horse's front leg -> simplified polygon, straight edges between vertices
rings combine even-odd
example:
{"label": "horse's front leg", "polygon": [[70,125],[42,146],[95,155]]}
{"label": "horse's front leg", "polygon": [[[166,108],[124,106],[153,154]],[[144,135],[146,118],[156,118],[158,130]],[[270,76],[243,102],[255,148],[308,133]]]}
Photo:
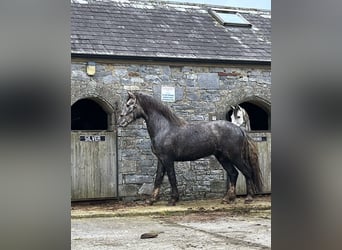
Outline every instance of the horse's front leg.
{"label": "horse's front leg", "polygon": [[153,205],[154,202],[158,201],[160,192],[161,184],[162,184],[165,173],[165,169],[163,165],[159,159],[158,163],[155,180],[154,184],[154,188],[150,199],[146,201],[147,204],[152,205]]}
{"label": "horse's front leg", "polygon": [[177,181],[175,173],[174,164],[174,162],[172,161],[165,161],[164,164],[164,166],[166,170],[171,187],[171,197],[168,203],[168,205],[174,206],[179,199],[179,195],[177,185]]}

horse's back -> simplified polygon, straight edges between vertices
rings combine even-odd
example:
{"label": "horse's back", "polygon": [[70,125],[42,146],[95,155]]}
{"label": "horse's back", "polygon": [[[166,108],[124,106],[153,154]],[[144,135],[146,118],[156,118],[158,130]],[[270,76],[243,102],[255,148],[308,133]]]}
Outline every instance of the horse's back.
{"label": "horse's back", "polygon": [[237,126],[227,121],[213,121],[209,122],[201,122],[189,123],[183,127],[174,128],[168,133],[167,140],[164,141],[164,149],[174,152],[173,156],[179,160],[192,160],[216,154],[220,151],[225,152],[230,151],[231,153],[238,152],[240,147],[242,144],[243,131]]}
{"label": "horse's back", "polygon": [[182,127],[183,128],[177,129],[178,133],[182,134],[186,137],[191,136],[193,136],[201,138],[205,138],[208,140],[211,138],[219,139],[223,137],[225,138],[228,137],[241,138],[241,135],[242,137],[244,132],[243,132],[240,127],[228,121],[220,120],[216,121],[213,121],[188,123],[187,125]]}
{"label": "horse's back", "polygon": [[242,132],[240,128],[236,125],[228,121],[220,120],[216,121],[210,121],[194,123],[190,123],[184,128],[194,131],[199,131],[203,135],[209,137],[214,137],[219,138],[223,136],[234,136],[234,135],[238,136],[242,135]]}
{"label": "horse's back", "polygon": [[212,136],[216,136],[214,137],[217,138],[218,142],[219,145],[228,144],[234,146],[238,146],[239,143],[242,142],[244,135],[244,131],[238,126],[228,121],[218,120],[220,121],[214,121],[210,122],[209,121],[207,126],[211,129]]}

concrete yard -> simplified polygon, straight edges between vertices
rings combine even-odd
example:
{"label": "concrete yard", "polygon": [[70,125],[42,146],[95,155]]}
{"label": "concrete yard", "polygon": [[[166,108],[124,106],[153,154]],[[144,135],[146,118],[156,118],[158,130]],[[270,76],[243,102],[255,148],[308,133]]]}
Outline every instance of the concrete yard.
{"label": "concrete yard", "polygon": [[[208,200],[192,202],[180,202],[176,207],[167,207],[162,201],[154,206],[147,206],[140,204],[124,204],[112,203],[93,205],[74,205],[72,210],[71,233],[72,242],[71,246],[73,250],[102,249],[207,249],[271,249],[271,202],[270,197],[263,197],[258,199],[252,204],[244,204],[243,199],[239,199],[235,204],[220,204],[219,200]],[[145,233],[153,233],[159,235],[154,238],[140,239],[140,236]]]}

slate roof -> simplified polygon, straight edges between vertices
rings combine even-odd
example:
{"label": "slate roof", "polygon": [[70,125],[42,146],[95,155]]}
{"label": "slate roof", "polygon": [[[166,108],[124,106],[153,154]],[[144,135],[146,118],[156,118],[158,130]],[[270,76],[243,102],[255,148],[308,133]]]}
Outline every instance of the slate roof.
{"label": "slate roof", "polygon": [[238,27],[222,26],[207,11],[214,6],[195,4],[182,4],[174,2],[111,0],[71,0],[71,50],[72,56],[100,56],[118,58],[122,57],[171,59],[239,61],[254,62],[271,62],[271,12],[263,10],[227,8],[222,6],[219,8],[232,9],[237,11],[252,24],[252,27]]}

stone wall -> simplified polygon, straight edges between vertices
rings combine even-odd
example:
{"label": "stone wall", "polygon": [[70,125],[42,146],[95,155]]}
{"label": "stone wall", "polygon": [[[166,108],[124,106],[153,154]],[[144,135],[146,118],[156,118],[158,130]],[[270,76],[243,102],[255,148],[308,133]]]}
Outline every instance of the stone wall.
{"label": "stone wall", "polygon": [[[72,97],[71,104],[82,98],[96,98],[111,114],[111,127],[115,131],[115,121],[123,100],[127,99],[127,90],[139,90],[160,99],[161,93],[161,86],[175,86],[176,99],[175,103],[167,103],[175,113],[188,121],[202,121],[209,120],[211,116],[216,116],[220,119],[224,119],[226,113],[231,105],[255,98],[269,104],[271,100],[271,66],[235,66],[227,65],[217,66],[187,65],[158,63],[152,64],[125,62],[96,62],[96,74],[91,77],[86,74],[86,62],[72,60],[71,85]],[[144,122],[140,120],[124,128],[117,129],[118,141],[118,151],[119,195],[127,199],[135,199],[140,197],[138,191],[144,183],[153,184],[157,163],[156,157],[152,154],[150,140]],[[176,163],[176,172],[181,199],[189,199],[211,197],[222,197],[225,189],[225,173],[213,156],[191,162]],[[167,199],[170,190],[166,175],[162,188],[162,199]]]}

